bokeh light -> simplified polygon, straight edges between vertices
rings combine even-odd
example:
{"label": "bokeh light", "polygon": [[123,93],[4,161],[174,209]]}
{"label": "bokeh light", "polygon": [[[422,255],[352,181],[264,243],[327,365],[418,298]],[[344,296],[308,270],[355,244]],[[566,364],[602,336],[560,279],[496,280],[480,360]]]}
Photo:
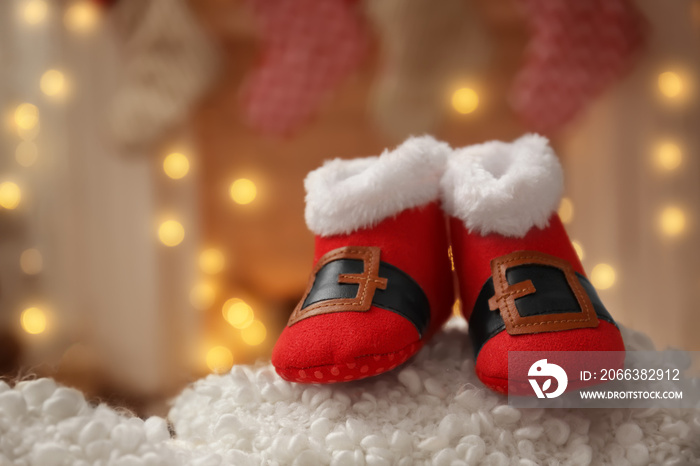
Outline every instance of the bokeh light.
{"label": "bokeh light", "polygon": [[657,166],[661,169],[669,171],[676,169],[682,163],[682,152],[678,145],[670,142],[659,144],[655,153],[655,161]]}
{"label": "bokeh light", "polygon": [[40,123],[38,120],[35,125],[30,128],[23,128],[16,125],[16,131],[18,136],[24,141],[32,141],[36,138],[39,133],[40,129]]}
{"label": "bokeh light", "polygon": [[46,330],[47,324],[47,319],[44,311],[37,307],[30,307],[23,311],[20,319],[21,325],[24,331],[30,334],[41,334]]}
{"label": "bokeh light", "polygon": [[565,197],[561,199],[561,201],[558,210],[558,214],[562,222],[566,224],[570,223],[574,217],[574,208],[573,203],[570,198]]}
{"label": "bokeh light", "polygon": [[34,248],[24,250],[20,256],[20,267],[23,272],[28,275],[35,275],[41,272],[43,268],[43,259],[41,254],[39,250]]}
{"label": "bokeh light", "polygon": [[21,191],[18,185],[13,182],[6,182],[0,183],[0,207],[10,210],[15,209],[19,204],[21,200]]}
{"label": "bokeh light", "polygon": [[600,263],[595,266],[592,270],[590,279],[592,283],[596,289],[604,290],[609,288],[613,286],[616,280],[616,273],[613,267],[608,264],[604,263]]}
{"label": "bokeh light", "polygon": [[208,248],[201,252],[199,256],[199,266],[202,271],[203,272],[211,275],[220,273],[225,268],[225,258],[223,254],[219,249],[213,248]]}
{"label": "bokeh light", "polygon": [[169,247],[173,247],[178,245],[184,240],[185,234],[184,228],[181,223],[174,220],[167,220],[161,224],[158,230],[159,240],[165,245]]}
{"label": "bokeh light", "polygon": [[43,74],[40,80],[40,89],[45,95],[54,97],[59,96],[64,93],[66,85],[65,77],[62,72],[54,69],[50,69]]}
{"label": "bokeh light", "polygon": [[460,88],[453,93],[452,98],[452,106],[459,114],[468,114],[473,112],[478,108],[479,102],[479,96],[472,88]]}
{"label": "bokeh light", "polygon": [[35,143],[31,141],[21,141],[18,145],[15,151],[15,159],[18,164],[24,167],[29,167],[33,165],[38,158],[38,149]]}
{"label": "bokeh light", "polygon": [[15,123],[19,129],[29,130],[37,126],[39,119],[39,112],[37,107],[30,103],[21,103],[16,109],[14,115]]}
{"label": "bokeh light", "polygon": [[663,209],[659,218],[659,222],[662,233],[667,236],[674,237],[679,235],[685,231],[686,223],[686,216],[682,209],[674,206],[670,206]]}
{"label": "bokeh light", "polygon": [[80,0],[73,3],[66,11],[64,18],[64,24],[69,31],[80,34],[86,34],[92,32],[98,25],[100,18],[100,12],[99,8],[94,2],[87,0]]}
{"label": "bokeh light", "polygon": [[454,316],[461,316],[462,314],[462,306],[460,298],[456,299],[453,305],[452,311]]}
{"label": "bokeh light", "polygon": [[190,291],[189,297],[191,305],[196,309],[202,311],[209,309],[213,305],[216,298],[216,286],[210,281],[205,280],[196,284]]}
{"label": "bokeh light", "polygon": [[584,259],[584,251],[580,242],[574,240],[573,242],[572,240],[572,245],[580,261]]}
{"label": "bokeh light", "polygon": [[222,307],[222,313],[225,320],[233,327],[239,329],[243,329],[249,327],[252,323],[254,319],[254,313],[252,307],[242,299],[238,298],[232,298],[227,300]]}
{"label": "bokeh light", "polygon": [[255,319],[250,325],[241,331],[241,337],[245,343],[251,346],[256,346],[264,342],[267,334],[266,329],[263,323]]}
{"label": "bokeh light", "polygon": [[233,356],[230,350],[223,346],[215,346],[208,351],[206,357],[206,363],[208,368],[215,373],[223,373],[229,371],[233,364]]}
{"label": "bokeh light", "polygon": [[163,168],[166,175],[172,179],[181,179],[189,172],[190,166],[188,158],[181,153],[174,152],[170,154],[164,159]]}
{"label": "bokeh light", "polygon": [[230,187],[230,195],[234,202],[241,205],[249,204],[254,201],[257,195],[257,188],[254,182],[248,179],[242,178],[234,181]]}
{"label": "bokeh light", "polygon": [[683,83],[681,77],[676,73],[671,71],[667,71],[660,74],[658,78],[658,85],[660,90],[663,95],[669,98],[675,98],[682,94],[683,88]]}
{"label": "bokeh light", "polygon": [[21,17],[27,24],[34,25],[42,23],[46,20],[48,13],[48,3],[44,0],[29,0],[24,2],[21,9]]}
{"label": "bokeh light", "polygon": [[245,329],[249,327],[254,321],[254,313],[250,312],[252,313],[248,314],[248,318],[240,324],[234,325],[234,328],[241,329]]}

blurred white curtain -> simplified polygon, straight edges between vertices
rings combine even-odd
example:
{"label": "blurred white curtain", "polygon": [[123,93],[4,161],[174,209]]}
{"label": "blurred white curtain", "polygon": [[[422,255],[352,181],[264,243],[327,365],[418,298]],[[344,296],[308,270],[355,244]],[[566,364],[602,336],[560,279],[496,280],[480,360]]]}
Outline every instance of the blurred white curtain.
{"label": "blurred white curtain", "polygon": [[[30,351],[28,363],[57,362],[70,343],[83,342],[101,364],[94,376],[105,377],[133,394],[161,393],[182,382],[184,354],[192,352],[198,319],[188,304],[188,292],[195,278],[197,246],[196,195],[192,175],[170,186],[161,171],[163,153],[119,153],[110,139],[107,124],[110,101],[116,91],[122,69],[116,36],[104,19],[96,30],[84,36],[67,31],[63,24],[63,2],[46,2],[50,8],[45,22],[30,26],[17,18],[26,1],[14,0],[0,4],[0,21],[3,79],[0,91],[2,108],[12,110],[18,102],[31,102],[39,107],[41,127],[35,141],[40,151],[36,165],[23,168],[13,161],[14,148],[21,140],[15,135],[4,135],[2,175],[17,178],[23,192],[23,202],[16,215],[24,230],[11,245],[0,239],[0,282],[3,286],[0,302],[5,320],[0,324],[19,329],[19,315],[24,306],[39,302],[49,313],[49,325],[46,333],[23,338]],[[39,91],[40,75],[53,67],[65,73],[71,89],[64,102],[52,100]],[[166,248],[158,242],[157,226],[167,216],[178,219],[186,229],[185,241],[176,248]],[[23,276],[19,268],[19,251],[29,247],[37,247],[43,255],[44,268],[38,278]]]}
{"label": "blurred white curtain", "polygon": [[[700,327],[700,310],[696,295],[700,288],[700,173],[700,17],[692,15],[694,2],[685,0],[668,2],[642,0],[637,2],[651,24],[650,48],[630,76],[593,104],[565,138],[562,152],[566,171],[568,196],[573,200],[575,216],[569,228],[572,238],[581,242],[585,255],[584,264],[589,273],[596,264],[607,263],[616,271],[615,285],[599,293],[616,318],[623,323],[648,334],[661,346],[672,345],[700,351],[697,332]],[[682,150],[682,163],[677,169],[668,171],[658,167],[654,159],[657,146],[666,141],[674,141]],[[684,230],[675,237],[664,234],[660,225],[661,211],[670,206],[681,208],[686,220]],[[658,75],[666,71],[676,72],[682,79],[683,91],[677,98],[669,99],[659,92]]]}

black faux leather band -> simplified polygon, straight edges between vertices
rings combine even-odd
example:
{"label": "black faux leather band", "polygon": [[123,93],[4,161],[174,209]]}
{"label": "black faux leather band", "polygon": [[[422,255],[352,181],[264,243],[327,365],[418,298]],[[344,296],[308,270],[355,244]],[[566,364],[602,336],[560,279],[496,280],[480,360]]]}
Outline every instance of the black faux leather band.
{"label": "black faux leather band", "polygon": [[[555,268],[539,265],[524,265],[508,269],[507,276],[508,283],[513,284],[529,280],[533,282],[536,292],[516,299],[516,306],[520,315],[524,317],[528,316],[552,314],[571,312],[579,312],[580,308],[561,271]],[[469,332],[474,348],[475,358],[483,346],[488,340],[505,329],[505,324],[498,310],[490,311],[489,300],[495,294],[492,277],[490,277],[483,286],[478,296],[469,320]],[[577,278],[590,299],[598,319],[604,320],[615,325],[614,320],[605,308],[591,283],[583,275],[576,273]]]}
{"label": "black faux leather band", "polygon": [[[372,301],[373,305],[396,313],[408,319],[416,328],[421,336],[430,322],[430,304],[420,285],[407,274],[398,268],[385,262],[380,262],[379,271],[379,276],[388,280],[386,290],[376,289]],[[302,310],[311,305],[320,301],[336,299],[351,299],[356,297],[359,289],[359,284],[343,283],[338,283],[338,277],[343,274],[363,274],[364,265],[362,260],[348,259],[339,259],[327,263],[317,273],[313,284],[301,308]]]}

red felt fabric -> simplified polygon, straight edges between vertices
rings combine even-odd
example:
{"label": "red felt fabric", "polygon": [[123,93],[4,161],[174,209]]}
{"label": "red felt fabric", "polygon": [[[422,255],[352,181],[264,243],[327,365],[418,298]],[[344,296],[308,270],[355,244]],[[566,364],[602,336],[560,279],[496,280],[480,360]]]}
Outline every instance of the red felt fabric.
{"label": "red felt fabric", "polygon": [[[468,320],[481,288],[491,275],[490,263],[492,259],[519,250],[531,250],[538,251],[564,259],[571,263],[575,271],[585,275],[582,265],[557,214],[555,212],[549,220],[549,225],[542,229],[534,227],[522,238],[507,237],[497,234],[481,235],[475,232],[468,232],[462,221],[456,218],[450,218],[450,229],[454,261],[457,274],[463,314]],[[598,327],[523,335],[510,335],[504,330],[486,342],[479,352],[476,363],[476,373],[484,384],[497,391],[506,393],[508,389],[508,351],[624,351],[624,345],[619,330],[613,324],[600,320]],[[570,388],[575,388],[577,384],[572,384]]]}
{"label": "red felt fabric", "polygon": [[[504,330],[486,342],[482,348],[477,359],[476,370],[478,376],[485,384],[499,392],[506,393],[508,389],[508,351],[624,351],[624,344],[619,331],[616,326],[606,321],[600,320],[597,328],[587,328],[564,331],[511,336]],[[569,388],[574,388],[580,385],[571,380]]]}
{"label": "red felt fabric", "polygon": [[[408,209],[371,227],[362,229],[347,235],[336,235],[328,237],[317,237],[314,263],[327,252],[343,246],[375,246],[381,248],[380,259],[397,267],[412,277],[425,292],[431,307],[431,321],[422,340],[411,322],[395,313],[384,309],[373,307],[367,312],[341,312],[310,317],[284,329],[273,351],[272,363],[283,378],[300,382],[327,382],[362,378],[389,370],[399,360],[404,361],[419,349],[449,318],[454,297],[451,269],[449,259],[445,216],[436,201],[424,206]],[[318,372],[322,377],[309,379],[308,375]],[[362,372],[355,370],[365,366],[366,370]]]}
{"label": "red felt fabric", "polygon": [[469,319],[474,304],[482,287],[491,274],[490,261],[495,258],[519,250],[531,250],[538,251],[564,259],[571,263],[575,271],[585,275],[582,265],[557,214],[555,213],[550,217],[548,227],[543,229],[533,228],[522,238],[508,237],[493,233],[483,236],[477,233],[469,233],[461,220],[453,217],[450,220],[452,247],[455,266],[459,279],[459,290],[465,318]]}

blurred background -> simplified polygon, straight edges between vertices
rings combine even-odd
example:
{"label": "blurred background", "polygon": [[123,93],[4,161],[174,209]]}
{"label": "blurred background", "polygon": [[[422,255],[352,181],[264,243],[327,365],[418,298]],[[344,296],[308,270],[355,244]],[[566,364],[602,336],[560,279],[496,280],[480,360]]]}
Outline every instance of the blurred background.
{"label": "blurred background", "polygon": [[511,140],[530,130],[549,136],[566,170],[566,193],[559,212],[594,284],[617,321],[648,334],[657,345],[700,351],[698,306],[700,247],[700,110],[697,85],[700,80],[700,0],[504,0],[145,0],[4,0],[0,6],[0,372],[9,377],[51,376],[92,396],[146,414],[165,414],[165,401],[197,377],[267,357],[307,281],[314,239],[303,223],[303,177],[327,158],[376,155],[412,134],[430,133],[456,147],[492,139]]}

